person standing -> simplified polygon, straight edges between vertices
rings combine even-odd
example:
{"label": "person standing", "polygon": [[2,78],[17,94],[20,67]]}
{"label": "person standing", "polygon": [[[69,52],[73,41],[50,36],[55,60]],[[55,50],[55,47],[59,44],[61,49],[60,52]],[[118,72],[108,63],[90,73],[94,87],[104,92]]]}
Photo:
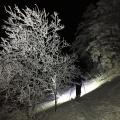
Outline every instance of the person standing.
{"label": "person standing", "polygon": [[84,81],[86,80],[82,77],[81,77],[75,80],[76,90],[76,98],[79,98],[81,95],[81,90],[83,82]]}

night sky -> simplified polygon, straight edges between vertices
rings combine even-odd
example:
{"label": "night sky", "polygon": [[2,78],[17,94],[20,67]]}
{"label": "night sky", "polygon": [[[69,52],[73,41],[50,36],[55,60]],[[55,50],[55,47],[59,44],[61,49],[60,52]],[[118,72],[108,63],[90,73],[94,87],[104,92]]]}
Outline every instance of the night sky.
{"label": "night sky", "polygon": [[[61,21],[65,26],[64,30],[62,30],[60,34],[61,34],[62,37],[69,42],[73,42],[75,40],[75,36],[74,36],[76,29],[76,28],[78,24],[81,20],[81,17],[83,13],[86,9],[88,5],[92,3],[95,4],[98,0],[67,0],[61,1],[63,0],[2,0],[2,2],[0,2],[0,20],[1,26],[3,23],[4,18],[6,21],[7,17],[7,16],[4,9],[4,5],[5,6],[11,5],[9,6],[14,7],[14,4],[18,5],[19,8],[25,8],[23,7],[27,6],[31,8],[34,8],[36,3],[41,11],[44,7],[45,8],[47,13],[48,12],[51,14],[55,11],[59,13],[59,18],[63,21]],[[1,36],[5,35],[3,33],[5,32],[1,31],[0,33],[0,37]]]}

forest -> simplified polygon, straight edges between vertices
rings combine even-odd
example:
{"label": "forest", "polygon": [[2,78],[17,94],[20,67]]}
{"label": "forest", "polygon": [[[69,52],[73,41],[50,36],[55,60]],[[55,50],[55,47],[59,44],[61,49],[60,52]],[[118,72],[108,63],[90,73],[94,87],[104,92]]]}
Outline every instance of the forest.
{"label": "forest", "polygon": [[[93,4],[89,4],[86,9],[83,13],[79,22],[76,28],[76,32],[72,33],[75,35],[75,39],[72,41],[64,39],[63,35],[60,31],[65,30],[65,25],[59,17],[59,13],[54,11],[50,13],[45,9],[41,10],[37,4],[34,4],[34,8],[26,7],[22,8],[14,4],[14,6],[5,6],[4,9],[7,19],[4,19],[4,24],[1,25],[1,28],[4,34],[0,36],[1,37],[0,46],[0,120],[47,120],[54,120],[59,119],[59,115],[64,114],[59,110],[65,108],[65,114],[67,110],[68,110],[70,114],[74,114],[74,118],[66,115],[60,120],[114,120],[119,120],[120,116],[119,111],[120,113],[119,90],[120,84],[119,80],[120,70],[120,22],[119,23],[120,15],[120,0],[100,0]],[[80,89],[85,86],[80,87],[79,81],[80,81],[82,76],[85,80],[85,83],[89,83],[94,80],[95,83],[100,82],[104,84],[93,92],[89,93],[85,96],[75,99],[58,106],[57,104],[60,91],[63,91],[69,87],[69,89],[78,84]],[[53,96],[55,107],[54,106],[55,112],[52,108],[44,112],[36,112],[36,106],[38,106],[49,97]],[[104,113],[104,116],[96,117],[98,113],[93,115],[86,106],[90,102],[94,107],[90,106],[92,110],[100,111]],[[112,100],[108,102],[112,105],[110,107],[107,103],[107,95]],[[107,113],[113,108],[115,109],[111,116]],[[98,102],[101,98],[101,108]],[[76,110],[73,113],[71,106]],[[105,107],[106,105],[107,112],[104,111]],[[80,114],[77,113],[79,110]],[[104,92],[106,93],[104,96]],[[77,106],[76,104],[80,104]],[[76,89],[77,92],[77,86]]]}

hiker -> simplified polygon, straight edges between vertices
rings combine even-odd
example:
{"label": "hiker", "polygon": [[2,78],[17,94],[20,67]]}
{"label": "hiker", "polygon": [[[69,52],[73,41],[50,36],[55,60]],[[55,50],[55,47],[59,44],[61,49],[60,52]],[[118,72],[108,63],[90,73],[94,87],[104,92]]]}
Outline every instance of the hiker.
{"label": "hiker", "polygon": [[75,80],[76,90],[76,98],[79,98],[81,95],[81,90],[83,81],[84,81],[86,80],[82,77],[79,78]]}

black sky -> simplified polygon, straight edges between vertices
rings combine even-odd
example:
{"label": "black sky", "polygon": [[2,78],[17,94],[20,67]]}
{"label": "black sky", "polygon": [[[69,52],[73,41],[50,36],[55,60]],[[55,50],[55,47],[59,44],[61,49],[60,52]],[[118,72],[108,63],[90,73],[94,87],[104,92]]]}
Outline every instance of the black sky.
{"label": "black sky", "polygon": [[[86,9],[88,5],[92,3],[94,4],[99,0],[62,0],[64,1],[60,0],[2,0],[0,4],[0,23],[3,24],[3,19],[7,19],[7,16],[4,9],[4,6],[8,6],[9,5],[13,7],[14,7],[14,4],[18,5],[20,9],[21,8],[25,8],[23,7],[27,6],[31,8],[34,8],[35,6],[35,4],[37,4],[40,10],[41,8],[41,11],[44,7],[46,10],[46,12],[48,12],[52,14],[55,11],[59,13],[59,18],[63,21],[61,21],[65,26],[64,30],[62,31],[61,32],[62,36],[64,36],[64,37],[67,41],[72,42],[75,38],[74,34],[76,30],[76,28],[81,19],[81,17],[83,13]],[[1,31],[0,36],[2,36],[3,32],[2,33]]]}

